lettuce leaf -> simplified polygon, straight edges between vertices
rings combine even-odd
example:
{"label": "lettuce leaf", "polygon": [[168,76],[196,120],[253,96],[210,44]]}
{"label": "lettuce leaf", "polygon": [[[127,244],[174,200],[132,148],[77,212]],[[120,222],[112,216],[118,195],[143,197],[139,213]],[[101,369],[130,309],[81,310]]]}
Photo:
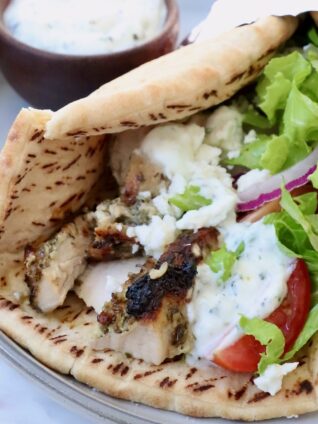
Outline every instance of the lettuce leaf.
{"label": "lettuce leaf", "polygon": [[282,361],[287,361],[293,358],[298,351],[303,347],[318,330],[318,304],[311,309],[308,317],[304,327],[290,351],[286,353],[282,359]]}
{"label": "lettuce leaf", "polygon": [[289,143],[287,137],[283,135],[279,136],[272,136],[268,141],[266,145],[266,149],[260,159],[260,164],[262,168],[269,170],[273,174],[280,172],[283,168],[288,158],[289,152]]}
{"label": "lettuce leaf", "polygon": [[231,276],[233,267],[236,261],[243,252],[245,247],[243,241],[238,247],[235,252],[228,251],[225,244],[218,250],[213,252],[208,256],[205,263],[209,266],[212,271],[216,273],[220,273],[220,279],[224,282],[228,280]]}
{"label": "lettuce leaf", "polygon": [[311,215],[315,214],[316,211],[318,206],[318,200],[317,193],[313,192],[310,192],[297,197],[293,198],[295,202],[299,208],[302,213],[306,215]]}
{"label": "lettuce leaf", "polygon": [[312,69],[310,63],[306,60],[302,54],[297,51],[290,53],[290,54],[272,59],[264,69],[264,74],[270,81],[274,78],[277,73],[282,73],[285,78],[291,82],[295,82],[297,86],[300,86],[302,83],[308,76],[311,72]]}
{"label": "lettuce leaf", "polygon": [[318,252],[312,243],[316,241],[316,235],[318,223],[318,215],[314,215],[318,205],[317,193],[308,193],[298,197],[292,198],[290,194],[283,187],[283,199],[281,204],[284,209],[282,212],[270,214],[264,219],[264,223],[274,225],[278,242],[282,250],[289,256],[305,260],[308,267],[311,279],[312,291],[312,305],[318,304]]}
{"label": "lettuce leaf", "polygon": [[261,356],[260,361],[258,365],[258,370],[259,374],[263,374],[266,369],[268,365],[274,364],[279,362],[280,358],[284,351],[285,343],[285,339],[283,334],[281,330],[275,325],[266,321],[256,318],[250,319],[244,316],[242,316],[240,320],[240,325],[245,334],[253,336],[264,346],[266,346],[266,350]]}
{"label": "lettuce leaf", "polygon": [[186,212],[191,210],[195,210],[199,209],[204,206],[208,206],[212,204],[212,200],[204,197],[200,194],[200,187],[196,186],[188,186],[183,194],[177,195],[169,199],[169,203],[179,208],[181,211]]}
{"label": "lettuce leaf", "polygon": [[318,252],[318,220],[312,219],[312,215],[305,215],[301,209],[288,191],[282,186],[282,195],[280,203],[282,207],[287,213],[296,223],[302,227],[308,237],[311,244],[314,250]]}
{"label": "lettuce leaf", "polygon": [[260,101],[259,103],[259,107],[266,115],[270,121],[270,122],[274,122],[276,117],[276,112],[279,110],[284,110],[289,93],[291,89],[292,84],[289,80],[285,78],[281,72],[279,72],[270,80],[266,78],[261,80],[257,87],[257,93]]}
{"label": "lettuce leaf", "polygon": [[318,189],[318,166],[314,173],[309,176],[309,180],[310,180],[312,184],[315,189]]}
{"label": "lettuce leaf", "polygon": [[258,129],[268,129],[272,127],[272,123],[268,120],[268,118],[260,114],[254,107],[250,105],[247,109],[243,116],[243,123]]}
{"label": "lettuce leaf", "polygon": [[306,58],[311,64],[316,71],[318,71],[318,49],[317,47],[313,45],[309,45],[305,50],[305,56]]}
{"label": "lettuce leaf", "polygon": [[[318,49],[313,46],[309,46],[303,55],[298,51],[272,59],[265,68],[263,74],[256,87],[259,102],[257,106],[265,115],[260,114],[252,105],[247,106],[243,115],[243,123],[248,125],[257,130],[263,130],[266,134],[258,134],[256,139],[253,143],[242,145],[239,157],[224,161],[228,165],[244,166],[250,169],[266,169],[275,174],[289,168],[307,157],[313,149],[313,142],[318,142],[318,70]],[[278,135],[268,135],[278,129]]]}
{"label": "lettuce leaf", "polygon": [[274,120],[278,110],[284,110],[286,103],[293,82],[298,88],[310,74],[312,70],[311,64],[298,52],[296,51],[288,55],[272,59],[264,69],[264,76],[260,80],[257,86],[256,91],[259,98],[259,106],[267,116],[270,121]]}
{"label": "lettuce leaf", "polygon": [[[314,71],[305,81],[301,87],[301,92],[310,98],[313,102],[318,102],[318,89],[317,91],[318,83],[318,72]],[[317,70],[318,68],[318,59],[317,61]]]}
{"label": "lettuce leaf", "polygon": [[299,90],[295,83],[293,85],[287,101],[285,112],[283,118],[283,122],[284,134],[292,141],[298,144],[302,143],[305,150],[307,149],[309,154],[311,149],[306,145],[306,141],[315,141],[318,137],[318,104],[313,101]]}
{"label": "lettuce leaf", "polygon": [[274,136],[260,136],[252,143],[245,145],[241,150],[240,155],[236,158],[231,159],[226,161],[227,164],[244,166],[250,169],[268,169],[273,175],[285,168],[285,164],[289,156],[289,141],[284,135],[278,136],[272,135]]}
{"label": "lettuce leaf", "polygon": [[267,144],[266,146],[266,141],[269,138],[265,136],[259,136],[256,140],[249,144],[244,145],[240,152],[239,156],[235,158],[226,160],[225,163],[229,165],[238,165],[243,166],[250,169],[261,169],[261,159],[266,150]]}

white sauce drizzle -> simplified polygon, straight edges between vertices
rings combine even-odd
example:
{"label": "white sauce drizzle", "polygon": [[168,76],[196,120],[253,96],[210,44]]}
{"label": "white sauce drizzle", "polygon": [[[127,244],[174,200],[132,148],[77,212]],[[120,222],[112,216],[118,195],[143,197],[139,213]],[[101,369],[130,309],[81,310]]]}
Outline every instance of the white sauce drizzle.
{"label": "white sauce drizzle", "polygon": [[4,14],[4,22],[9,31],[19,40],[29,45],[46,51],[65,54],[88,55],[110,53],[127,49],[143,44],[158,35],[162,27],[167,13],[167,9],[164,0],[37,0],[12,0]]}
{"label": "white sauce drizzle", "polygon": [[199,265],[195,288],[192,300],[188,307],[188,315],[195,338],[195,343],[192,355],[196,358],[212,359],[215,351],[227,347],[237,340],[242,334],[239,324],[240,316],[265,318],[279,306],[287,292],[287,281],[294,268],[295,260],[286,256],[278,247],[275,231],[273,225],[266,225],[260,222],[254,224],[244,223],[231,225],[223,230],[223,237],[228,250],[235,251],[242,241],[246,248],[234,265],[232,276],[224,283],[219,280],[219,275],[215,273],[205,264]]}

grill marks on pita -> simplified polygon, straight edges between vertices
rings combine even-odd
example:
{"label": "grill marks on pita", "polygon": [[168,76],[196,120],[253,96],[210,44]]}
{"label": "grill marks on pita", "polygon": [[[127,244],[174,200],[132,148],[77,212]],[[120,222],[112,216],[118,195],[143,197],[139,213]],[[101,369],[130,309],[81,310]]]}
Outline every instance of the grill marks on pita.
{"label": "grill marks on pita", "polygon": [[5,145],[0,156],[0,252],[15,252],[33,242],[47,240],[53,232],[60,228],[66,220],[85,205],[91,195],[91,191],[99,179],[104,169],[105,156],[107,144],[104,136],[65,141],[64,139],[48,140],[44,137],[44,129],[47,122],[52,117],[52,112],[30,109],[23,109],[19,114],[10,131]]}

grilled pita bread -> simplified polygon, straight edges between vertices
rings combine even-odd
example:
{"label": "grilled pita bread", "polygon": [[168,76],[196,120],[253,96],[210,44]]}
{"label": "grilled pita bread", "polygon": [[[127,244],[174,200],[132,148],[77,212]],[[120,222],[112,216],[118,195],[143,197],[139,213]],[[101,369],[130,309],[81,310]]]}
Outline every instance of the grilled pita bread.
{"label": "grilled pita bread", "polygon": [[280,393],[273,397],[256,389],[250,374],[234,374],[215,367],[200,369],[187,365],[181,358],[156,366],[111,351],[95,351],[90,346],[99,333],[95,312],[72,294],[68,296],[64,304],[52,313],[45,315],[33,309],[27,301],[28,289],[24,281],[23,248],[27,243],[45,239],[71,215],[81,208],[89,198],[89,194],[103,172],[105,147],[103,137],[87,135],[120,131],[132,127],[138,127],[185,117],[224,100],[256,76],[278,47],[292,34],[296,27],[296,20],[289,18],[267,18],[255,24],[236,29],[217,40],[186,48],[145,66],[103,87],[86,99],[74,103],[52,116],[50,112],[23,110],[14,124],[0,158],[1,185],[0,192],[1,205],[0,216],[0,329],[29,351],[44,364],[62,373],[73,375],[78,380],[113,396],[198,417],[221,417],[233,419],[256,420],[295,415],[317,410],[318,337],[314,339],[299,355],[300,366],[284,380],[284,386]]}
{"label": "grilled pita bread", "polygon": [[15,252],[38,239],[46,239],[69,217],[83,206],[88,201],[94,187],[98,182],[105,167],[105,152],[108,144],[104,143],[104,136],[80,138],[66,141],[61,139],[48,141],[44,136],[45,126],[52,116],[52,112],[29,109],[23,109],[16,119],[10,131],[5,145],[0,156],[0,252]]}

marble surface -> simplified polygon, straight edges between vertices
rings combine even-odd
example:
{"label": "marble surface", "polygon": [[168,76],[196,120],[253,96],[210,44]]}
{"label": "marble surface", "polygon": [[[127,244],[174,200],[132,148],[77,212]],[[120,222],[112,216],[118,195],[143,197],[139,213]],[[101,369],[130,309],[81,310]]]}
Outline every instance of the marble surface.
{"label": "marble surface", "polygon": [[[74,411],[69,411],[63,406],[50,399],[47,394],[32,381],[28,380],[25,376],[21,375],[0,358],[0,424],[68,424],[72,423],[81,424],[90,424],[95,422],[82,417]],[[4,141],[11,124],[21,107],[28,105],[8,86],[0,72],[0,144]],[[213,0],[179,0],[181,12],[182,32],[182,37],[206,15]]]}

